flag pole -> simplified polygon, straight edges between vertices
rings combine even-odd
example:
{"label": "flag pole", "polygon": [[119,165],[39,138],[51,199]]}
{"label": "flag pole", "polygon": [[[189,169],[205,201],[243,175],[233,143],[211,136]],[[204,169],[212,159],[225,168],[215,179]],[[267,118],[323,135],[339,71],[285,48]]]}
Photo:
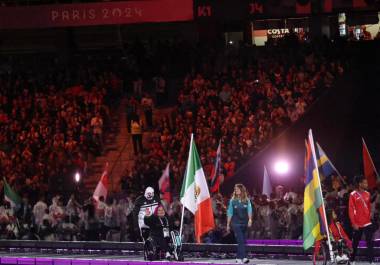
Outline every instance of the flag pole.
{"label": "flag pole", "polygon": [[325,215],[323,219],[325,227],[326,227],[327,240],[329,249],[330,257],[331,262],[335,262],[333,261],[335,260],[330,239],[329,230],[327,222],[326,212],[324,202],[322,191],[322,186],[320,181],[320,177],[316,155],[313,137],[312,131],[310,128],[309,133],[309,139],[314,162],[315,163],[318,180],[318,183],[320,187],[320,195],[322,200],[323,214]]}
{"label": "flag pole", "polygon": [[[337,173],[340,179],[343,183],[345,185],[347,184],[344,179],[340,173],[329,158],[325,152],[325,155],[330,163],[330,164],[332,167]],[[320,149],[324,151],[321,147],[318,142],[316,144]]]}
{"label": "flag pole", "polygon": [[182,212],[181,217],[180,232],[180,237],[182,243],[182,234],[183,226],[184,216],[184,212],[185,208],[183,204],[182,207]]}
{"label": "flag pole", "polygon": [[371,163],[376,174],[377,178],[379,178],[379,175],[375,166],[373,162],[372,157],[367,146],[365,141],[363,137],[362,136],[362,140],[367,152],[368,152],[370,159]]}
{"label": "flag pole", "polygon": [[[185,172],[184,181],[187,182],[187,173],[189,165],[190,159],[189,159],[192,152],[193,140],[193,134],[192,132],[191,137],[189,152],[188,159],[188,163],[186,167]],[[181,239],[181,243],[182,241],[182,233],[183,229],[184,213],[185,207],[182,203],[182,211],[181,218],[180,229],[180,233],[179,235]]]}
{"label": "flag pole", "polygon": [[218,146],[218,149],[220,146],[220,161],[217,161],[221,163],[218,163],[218,168],[215,168],[215,173],[218,174],[214,177],[216,177],[216,181],[218,181],[219,182],[217,190],[217,193],[221,192],[220,191],[220,185],[221,185],[220,181],[221,169],[220,171],[222,161],[221,160],[222,154],[221,147],[222,149],[221,142],[221,138],[220,138]]}
{"label": "flag pole", "polygon": [[[215,162],[214,165],[214,169],[212,173],[211,171],[210,182],[210,190],[212,193],[216,193],[214,191],[214,187],[215,183],[219,182],[219,178],[219,177],[221,173],[219,169],[220,169],[221,165],[221,140],[220,138],[219,143],[217,149]],[[219,155],[220,153],[220,163],[218,163],[218,151],[220,150]],[[220,183],[219,183],[217,188],[216,192],[219,193],[220,187]]]}
{"label": "flag pole", "polygon": [[[329,158],[330,163],[332,167],[337,173],[340,179],[343,183],[344,185],[348,184],[346,182],[340,173],[333,164]],[[327,155],[326,156],[327,158]]]}

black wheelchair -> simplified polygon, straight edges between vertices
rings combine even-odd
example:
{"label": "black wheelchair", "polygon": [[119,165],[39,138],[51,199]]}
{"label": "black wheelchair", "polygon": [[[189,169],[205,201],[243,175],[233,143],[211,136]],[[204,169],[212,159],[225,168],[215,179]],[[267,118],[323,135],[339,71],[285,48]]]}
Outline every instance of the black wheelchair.
{"label": "black wheelchair", "polygon": [[[144,260],[152,261],[157,260],[161,260],[163,256],[163,254],[159,246],[158,242],[155,242],[154,238],[150,236],[145,239],[144,240]],[[174,260],[179,261],[184,261],[184,258],[182,254],[182,243],[181,238],[178,232],[179,231],[171,231],[168,244],[169,246],[169,251]]]}
{"label": "black wheelchair", "polygon": [[332,248],[334,255],[333,261],[331,261],[328,245],[326,239],[322,239],[320,243],[319,249],[315,250],[313,254],[313,264],[316,265],[350,265],[350,251],[348,247],[346,246],[342,240],[337,242],[331,242],[332,244]]}

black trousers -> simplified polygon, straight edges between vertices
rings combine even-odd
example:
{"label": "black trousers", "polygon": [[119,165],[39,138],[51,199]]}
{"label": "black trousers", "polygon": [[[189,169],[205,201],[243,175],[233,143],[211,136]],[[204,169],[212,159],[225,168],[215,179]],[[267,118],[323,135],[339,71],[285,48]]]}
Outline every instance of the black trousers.
{"label": "black trousers", "polygon": [[367,244],[367,256],[369,260],[369,262],[373,262],[373,240],[372,242],[373,234],[373,226],[371,223],[371,225],[364,227],[360,228],[357,230],[353,230],[353,248],[352,261],[355,261],[358,245],[363,233],[364,233],[366,242]]}
{"label": "black trousers", "polygon": [[169,252],[170,248],[169,250],[169,238],[153,236],[152,237],[154,241],[162,252]]}
{"label": "black trousers", "polygon": [[142,134],[132,134],[132,139],[134,151],[134,154],[137,155],[139,153],[143,153],[142,138]]}
{"label": "black trousers", "polygon": [[140,234],[144,241],[146,241],[148,238],[150,234],[150,229],[148,228],[140,228]]}
{"label": "black trousers", "polygon": [[153,127],[153,114],[152,109],[148,109],[146,110],[145,111],[145,116],[147,124],[148,127],[151,128]]}

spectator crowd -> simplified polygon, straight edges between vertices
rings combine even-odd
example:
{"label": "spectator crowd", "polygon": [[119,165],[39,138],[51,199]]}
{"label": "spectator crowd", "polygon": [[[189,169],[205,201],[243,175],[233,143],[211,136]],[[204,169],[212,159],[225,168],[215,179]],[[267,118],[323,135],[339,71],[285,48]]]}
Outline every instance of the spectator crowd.
{"label": "spectator crowd", "polygon": [[[21,204],[12,207],[7,201],[0,206],[0,239],[60,240],[66,241],[71,240],[85,240],[94,241],[98,240],[117,241],[140,241],[140,233],[134,224],[137,216],[133,216],[134,202],[138,193],[131,193],[127,196],[123,196],[118,198],[114,196],[102,197],[97,202],[91,198],[85,201],[78,200],[73,193],[67,200],[61,195],[56,195],[49,201],[42,195],[36,203],[31,203],[27,196],[23,196]],[[303,215],[303,194],[298,194],[278,185],[268,199],[266,195],[259,194],[250,196],[253,208],[253,226],[248,231],[248,239],[302,239]],[[323,182],[324,194],[327,209],[334,209],[346,231],[352,232],[348,216],[348,200],[350,192],[354,189],[354,185],[343,185],[340,179],[335,176],[331,176]],[[215,193],[212,197],[212,204],[215,220],[215,229],[204,235],[202,240],[206,243],[233,243],[234,239],[232,234],[226,232],[226,204],[230,198],[219,193]],[[161,202],[165,205],[172,229],[180,230],[181,204],[178,197],[174,197],[173,202],[169,203]],[[372,197],[372,219],[376,228],[375,239],[380,236],[379,226],[380,206],[380,186],[371,191]],[[186,211],[184,219],[184,242],[194,242],[194,227],[192,214]]]}
{"label": "spectator crowd", "polygon": [[[173,192],[179,191],[186,164],[190,135],[194,133],[197,146],[206,175],[210,177],[213,166],[219,141],[222,143],[222,168],[224,179],[230,179],[242,165],[259,151],[280,132],[302,117],[305,112],[318,97],[326,91],[333,88],[334,80],[343,75],[346,61],[338,56],[330,42],[324,42],[313,45],[302,45],[291,37],[281,42],[274,43],[265,48],[249,47],[215,49],[200,49],[198,61],[184,77],[175,108],[171,115],[167,115],[154,122],[149,143],[144,147],[145,152],[139,153],[135,152],[135,166],[131,172],[126,171],[123,180],[124,189],[142,190],[146,184],[156,185],[163,169],[169,161]],[[138,108],[145,98],[130,97],[128,115],[141,123],[144,112]]]}
{"label": "spectator crowd", "polygon": [[[347,65],[331,42],[300,44],[290,37],[262,48],[243,46],[239,47],[209,48],[196,47],[187,53],[182,52],[180,58],[189,59],[181,66],[189,72],[183,76],[174,111],[160,120],[152,120],[153,104],[165,104],[164,96],[168,93],[166,69],[172,69],[169,60],[165,60],[165,65],[158,64],[161,52],[151,53],[140,51],[142,58],[126,58],[139,70],[122,77],[113,71],[88,67],[75,69],[73,78],[72,73],[58,70],[42,76],[31,73],[20,75],[14,72],[1,72],[0,80],[0,171],[10,185],[22,195],[22,203],[15,207],[4,201],[0,208],[0,235],[2,239],[75,240],[101,240],[134,241],[140,238],[131,222],[134,199],[149,185],[159,192],[157,185],[163,169],[170,161],[171,190],[173,194],[173,202],[163,202],[174,227],[179,229],[181,209],[178,194],[186,165],[190,134],[195,133],[196,142],[206,176],[210,177],[215,159],[218,142],[222,142],[222,175],[225,180],[233,177],[239,168],[284,129],[301,118],[311,105],[326,91],[333,89],[335,80],[344,74]],[[56,190],[77,170],[86,172],[88,157],[100,155],[110,122],[111,97],[124,80],[130,85],[127,107],[127,122],[132,135],[142,134],[142,130],[149,130],[151,134],[148,144],[143,146],[140,136],[134,139],[135,164],[131,171],[126,170],[121,182],[122,194],[111,195],[95,203],[91,198],[85,201],[72,195],[69,199],[62,190]],[[299,239],[302,235],[303,195],[285,191],[283,187],[278,187],[270,197],[256,193],[250,198],[254,207],[254,220],[249,238],[262,239]],[[226,234],[226,197],[217,192],[212,197],[216,228],[203,238],[204,242],[231,242],[231,235]],[[340,214],[344,217],[347,195],[353,186],[345,186],[333,177],[335,182],[326,183],[326,196],[333,207],[341,209]],[[185,242],[194,242],[192,217],[187,211],[184,223]],[[154,68],[159,70],[148,74],[141,72],[146,64],[151,64],[152,60],[157,63]],[[155,95],[149,94],[145,86],[148,75]],[[374,207],[378,210],[379,196],[374,196]],[[162,45],[160,51],[169,46]],[[195,54],[191,60],[189,54]]]}
{"label": "spectator crowd", "polygon": [[62,70],[58,68],[39,72],[31,70],[26,72],[4,71],[0,73],[0,172],[10,185],[21,194],[27,194],[30,199],[34,201],[38,200],[38,194],[48,192],[63,191],[74,187],[73,174],[78,171],[85,175],[89,156],[95,157],[102,153],[104,137],[110,126],[110,117],[109,98],[120,81],[114,73],[91,68],[83,69],[74,69],[78,72]]}

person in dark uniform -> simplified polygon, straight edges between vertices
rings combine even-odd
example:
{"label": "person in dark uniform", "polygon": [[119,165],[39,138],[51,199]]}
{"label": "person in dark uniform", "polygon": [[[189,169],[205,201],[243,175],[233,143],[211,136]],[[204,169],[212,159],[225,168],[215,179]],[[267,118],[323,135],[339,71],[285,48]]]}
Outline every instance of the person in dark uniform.
{"label": "person in dark uniform", "polygon": [[155,243],[159,247],[161,251],[165,252],[165,258],[170,259],[171,255],[169,251],[170,235],[170,228],[169,219],[167,218],[163,205],[158,205],[153,215],[147,207],[144,219],[144,223],[150,227],[150,235]]}
{"label": "person in dark uniform", "polygon": [[144,218],[148,208],[150,213],[154,213],[161,201],[157,194],[156,196],[152,187],[147,187],[144,194],[140,196],[136,199],[133,211],[134,222],[135,228],[140,230],[140,234],[144,240],[144,241],[148,238],[149,234],[149,226],[144,222]]}
{"label": "person in dark uniform", "polygon": [[245,244],[246,244],[246,235],[247,227],[251,227],[252,223],[252,206],[247,193],[245,186],[242,184],[236,184],[229,203],[227,211],[227,231],[230,232],[231,226],[237,242],[237,254],[236,263],[242,264],[243,263],[248,263]]}

